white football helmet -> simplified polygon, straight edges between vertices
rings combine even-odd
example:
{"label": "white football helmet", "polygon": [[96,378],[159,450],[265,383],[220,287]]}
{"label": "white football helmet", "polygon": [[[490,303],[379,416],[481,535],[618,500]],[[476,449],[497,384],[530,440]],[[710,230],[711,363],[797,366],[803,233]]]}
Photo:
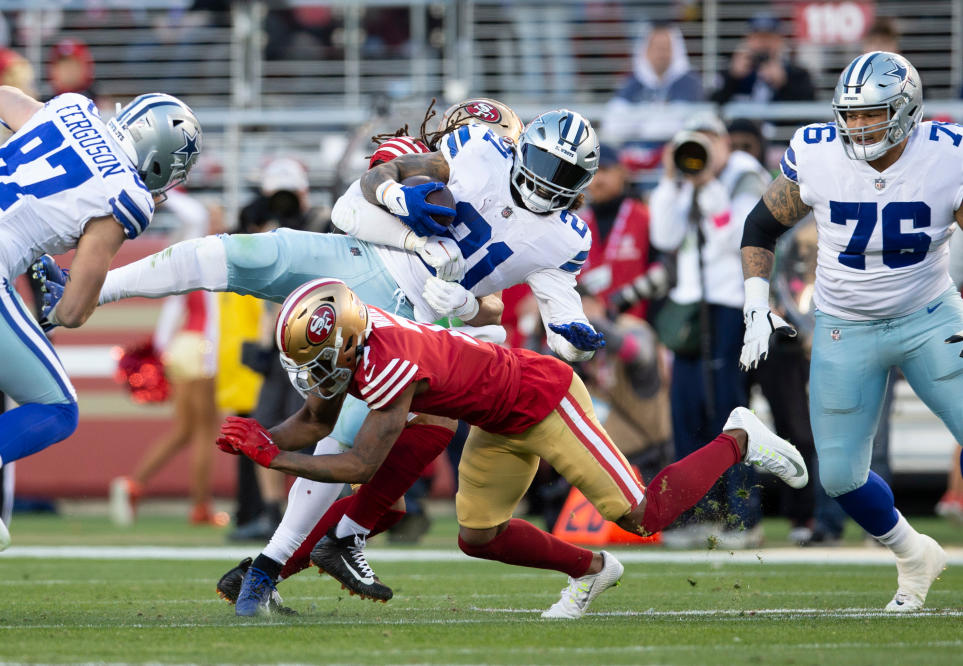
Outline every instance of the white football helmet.
{"label": "white football helmet", "polygon": [[523,124],[513,109],[500,101],[489,98],[471,98],[455,104],[448,108],[443,114],[440,126],[444,128],[455,127],[472,123],[482,124],[488,127],[498,136],[510,139],[513,143],[517,141],[523,129]]}
{"label": "white football helmet", "polygon": [[280,352],[280,360],[294,386],[299,392],[329,400],[346,390],[355,370],[369,330],[368,310],[357,295],[342,281],[329,278],[321,278],[306,283],[290,294],[284,301],[276,323],[276,342]]}
{"label": "white football helmet", "polygon": [[[912,133],[922,117],[923,109],[921,80],[915,68],[904,56],[888,52],[876,51],[858,56],[844,69],[837,82],[832,103],[837,126],[845,152],[849,158],[869,161],[877,159]],[[888,118],[883,122],[863,127],[849,128],[846,122],[846,112],[886,109]],[[863,137],[873,134],[883,129],[887,130],[882,139],[873,143],[863,143]]]}
{"label": "white football helmet", "polygon": [[599,156],[599,141],[591,123],[579,113],[565,109],[558,109],[538,115],[520,134],[511,175],[512,183],[524,206],[532,212],[545,213],[567,209],[591,180],[598,168]]}

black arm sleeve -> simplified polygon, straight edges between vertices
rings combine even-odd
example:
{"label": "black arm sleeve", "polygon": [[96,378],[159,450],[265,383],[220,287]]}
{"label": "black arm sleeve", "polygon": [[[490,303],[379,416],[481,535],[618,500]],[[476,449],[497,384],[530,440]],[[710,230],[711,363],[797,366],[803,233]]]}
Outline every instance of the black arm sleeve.
{"label": "black arm sleeve", "polygon": [[773,252],[778,238],[789,229],[775,218],[762,199],[759,201],[746,218],[742,240],[741,247],[759,247]]}

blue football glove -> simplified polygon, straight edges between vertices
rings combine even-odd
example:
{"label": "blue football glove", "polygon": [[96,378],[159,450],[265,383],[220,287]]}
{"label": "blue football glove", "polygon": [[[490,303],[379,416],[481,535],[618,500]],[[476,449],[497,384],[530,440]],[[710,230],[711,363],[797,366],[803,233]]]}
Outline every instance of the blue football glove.
{"label": "blue football glove", "polygon": [[595,331],[590,325],[579,322],[574,322],[567,324],[549,324],[550,330],[560,335],[578,349],[584,351],[593,351],[605,346],[605,341],[604,334]]}
{"label": "blue football glove", "polygon": [[380,186],[376,197],[393,214],[418,235],[424,237],[444,234],[446,227],[435,221],[431,216],[436,215],[453,217],[457,214],[454,209],[429,203],[424,200],[431,193],[445,187],[444,183],[436,181],[414,186],[405,186],[395,182],[386,183],[382,190]]}
{"label": "blue football glove", "polygon": [[61,299],[64,292],[65,285],[69,278],[69,270],[61,268],[50,255],[45,254],[31,266],[31,278],[39,287],[41,295],[41,316],[40,325],[46,333],[56,326],[48,321],[48,315]]}

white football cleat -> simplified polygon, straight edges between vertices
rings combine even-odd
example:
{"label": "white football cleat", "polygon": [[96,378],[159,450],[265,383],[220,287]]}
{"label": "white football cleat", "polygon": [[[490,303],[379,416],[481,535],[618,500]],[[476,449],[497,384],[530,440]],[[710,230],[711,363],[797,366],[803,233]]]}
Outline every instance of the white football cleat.
{"label": "white football cleat", "polygon": [[618,585],[624,572],[624,566],[610,554],[602,550],[603,564],[601,571],[596,574],[589,574],[576,578],[569,577],[569,585],[561,591],[561,598],[549,609],[541,614],[541,618],[560,619],[578,619],[584,615],[590,603],[605,590]]}
{"label": "white football cleat", "polygon": [[920,534],[920,548],[915,557],[905,558],[897,558],[898,580],[898,589],[894,597],[886,606],[884,610],[888,612],[901,613],[915,612],[922,609],[928,592],[932,584],[946,567],[947,555],[940,545],[931,537]]}
{"label": "white football cleat", "polygon": [[809,478],[805,462],[798,450],[787,441],[779,437],[768,428],[746,407],[738,407],[733,410],[722,430],[742,429],[748,434],[748,444],[744,462],[761,468],[774,474],[790,486],[797,489],[805,487]]}
{"label": "white football cleat", "polygon": [[8,529],[2,519],[0,519],[0,551],[5,550],[11,543],[11,537]]}

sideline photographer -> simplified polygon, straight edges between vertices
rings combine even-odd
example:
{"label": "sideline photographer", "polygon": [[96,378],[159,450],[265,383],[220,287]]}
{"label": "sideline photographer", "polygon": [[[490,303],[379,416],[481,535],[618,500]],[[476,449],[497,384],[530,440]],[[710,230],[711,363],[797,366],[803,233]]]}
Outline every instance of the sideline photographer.
{"label": "sideline photographer", "polygon": [[[743,291],[740,246],[744,220],[764,190],[770,178],[760,163],[747,153],[731,150],[725,126],[714,114],[695,115],[667,146],[664,156],[664,175],[650,197],[651,244],[658,250],[677,253],[677,283],[653,321],[662,342],[675,352],[671,378],[670,399],[677,461],[697,449],[713,430],[720,429],[732,408],[746,404],[745,381],[738,367],[743,331],[742,317]],[[719,547],[738,548],[756,546],[761,540],[759,497],[750,468],[734,465],[715,490],[725,495],[713,501],[712,492],[692,512],[687,524],[664,535],[667,544],[682,547],[704,545],[707,536],[716,536]],[[719,509],[710,511],[709,506],[723,506],[726,523],[719,528],[704,519],[711,516],[719,520]]]}

